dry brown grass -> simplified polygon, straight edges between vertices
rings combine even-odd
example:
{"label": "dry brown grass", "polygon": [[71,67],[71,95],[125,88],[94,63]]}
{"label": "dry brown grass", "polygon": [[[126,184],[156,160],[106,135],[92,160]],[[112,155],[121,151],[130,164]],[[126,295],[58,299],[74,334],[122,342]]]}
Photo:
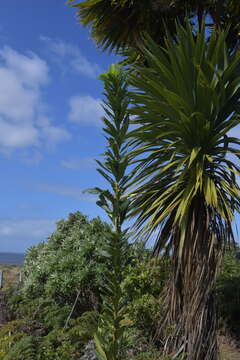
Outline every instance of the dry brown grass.
{"label": "dry brown grass", "polygon": [[238,348],[234,342],[229,337],[221,336],[220,338],[219,336],[220,354],[221,352],[220,360],[240,360],[240,348]]}
{"label": "dry brown grass", "polygon": [[221,360],[240,360],[240,351],[236,350],[237,349],[232,349],[232,348],[226,345],[224,345],[221,352]]}

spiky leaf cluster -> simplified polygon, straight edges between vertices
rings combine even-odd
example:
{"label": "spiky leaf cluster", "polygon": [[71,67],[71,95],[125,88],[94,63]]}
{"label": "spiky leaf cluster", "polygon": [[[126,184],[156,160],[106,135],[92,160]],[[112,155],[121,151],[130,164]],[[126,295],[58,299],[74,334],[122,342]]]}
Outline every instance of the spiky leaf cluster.
{"label": "spiky leaf cluster", "polygon": [[163,44],[167,29],[172,35],[176,35],[176,19],[183,24],[186,19],[194,24],[201,26],[203,19],[207,16],[207,26],[220,29],[229,27],[228,45],[233,49],[237,44],[239,40],[239,22],[240,10],[239,1],[233,0],[86,0],[80,2],[76,0],[69,0],[77,9],[80,23],[85,26],[90,26],[92,36],[100,47],[104,49],[115,50],[137,49],[141,46],[144,32],[149,35],[159,44]]}
{"label": "spiky leaf cluster", "polygon": [[107,141],[107,149],[103,155],[103,161],[98,161],[99,168],[97,170],[107,181],[109,185],[109,189],[96,188],[91,191],[100,195],[97,204],[105,210],[114,226],[114,231],[106,239],[105,253],[110,265],[110,269],[105,275],[105,285],[102,290],[103,296],[103,311],[98,330],[95,335],[95,341],[99,360],[117,360],[123,357],[123,337],[126,324],[126,309],[123,298],[121,283],[128,250],[127,237],[127,231],[122,229],[123,223],[129,210],[129,200],[126,193],[128,187],[131,181],[131,173],[127,170],[130,163],[128,134],[129,120],[129,104],[130,100],[127,85],[127,75],[121,67],[117,66],[111,66],[109,71],[100,76],[104,83],[104,94],[105,98],[103,106],[106,115],[103,119],[105,136]]}
{"label": "spiky leaf cluster", "polygon": [[115,226],[115,230],[118,231],[126,218],[127,213],[129,209],[129,200],[127,196],[127,191],[132,179],[132,173],[127,170],[130,163],[130,153],[129,149],[130,145],[128,137],[129,121],[129,105],[130,99],[127,87],[127,75],[119,66],[111,66],[108,73],[102,74],[100,78],[104,81],[104,97],[103,106],[106,116],[102,119],[104,125],[103,129],[107,143],[106,150],[103,154],[103,160],[97,162],[99,166],[97,170],[107,181],[110,186],[110,190],[105,190],[97,188],[89,191],[99,194],[99,201],[96,203],[103,208],[107,213],[110,219]]}
{"label": "spiky leaf cluster", "polygon": [[213,33],[209,42],[205,41],[204,30],[194,39],[190,27],[186,30],[178,26],[178,43],[168,37],[165,48],[160,48],[149,39],[145,53],[149,67],[136,67],[139,77],[132,76],[132,83],[138,91],[132,94],[135,104],[133,112],[137,117],[134,121],[140,126],[132,135],[138,139],[138,145],[144,146],[137,151],[143,158],[139,170],[139,178],[142,182],[135,194],[134,209],[132,213],[139,214],[139,225],[149,221],[149,228],[154,229],[163,224],[161,246],[166,245],[171,236],[172,231],[178,226],[184,229],[195,204],[201,198],[208,212],[213,218],[208,222],[212,232],[219,238],[231,233],[230,225],[235,211],[239,211],[240,200],[239,195],[239,186],[236,178],[239,174],[238,158],[240,158],[238,149],[240,142],[231,130],[239,123],[239,110],[240,85],[239,68],[240,64],[239,53],[230,59],[227,53],[224,31],[219,35]]}

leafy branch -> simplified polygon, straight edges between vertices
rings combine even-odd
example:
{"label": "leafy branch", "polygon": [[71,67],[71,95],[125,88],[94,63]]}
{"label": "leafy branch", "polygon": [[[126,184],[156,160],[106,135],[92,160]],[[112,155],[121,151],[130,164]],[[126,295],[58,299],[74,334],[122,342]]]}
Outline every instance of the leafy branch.
{"label": "leafy branch", "polygon": [[106,240],[105,255],[109,264],[109,269],[106,275],[104,288],[102,289],[103,309],[97,333],[95,335],[95,343],[99,360],[116,360],[121,358],[123,354],[123,342],[124,330],[128,323],[126,316],[126,307],[123,300],[123,296],[121,285],[126,256],[126,252],[128,251],[127,230],[123,230],[122,226],[129,210],[129,200],[127,194],[128,187],[132,178],[132,174],[129,168],[131,162],[129,148],[130,144],[128,139],[129,119],[129,111],[128,109],[130,100],[127,85],[127,74],[119,65],[112,65],[107,73],[102,74],[100,78],[104,83],[104,93],[105,99],[103,105],[105,112],[105,116],[103,119],[105,137],[107,141],[107,149],[103,155],[104,159],[97,162],[99,166],[97,171],[106,179],[110,186],[111,190],[96,188],[89,191],[99,195],[98,205],[104,209],[108,215],[113,225],[113,230]]}

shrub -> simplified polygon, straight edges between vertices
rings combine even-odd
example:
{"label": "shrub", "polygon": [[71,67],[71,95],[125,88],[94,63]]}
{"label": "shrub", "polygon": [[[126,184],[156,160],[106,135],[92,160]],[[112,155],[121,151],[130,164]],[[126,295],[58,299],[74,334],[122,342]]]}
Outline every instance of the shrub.
{"label": "shrub", "polygon": [[160,295],[168,277],[169,269],[169,261],[160,259],[151,259],[148,257],[144,260],[139,260],[135,258],[133,262],[126,268],[124,280],[122,284],[123,292],[125,295],[125,301],[128,305],[128,312],[130,320],[133,322],[134,326],[143,331],[144,335],[150,338],[156,330],[161,311],[161,304]]}
{"label": "shrub", "polygon": [[29,249],[25,258],[24,273],[24,282],[22,293],[24,300],[22,298],[22,304],[34,301],[36,298],[40,305],[47,300],[55,305],[64,306],[73,304],[78,292],[80,292],[79,300],[77,304],[75,313],[78,315],[88,310],[96,309],[98,305],[100,296],[99,289],[103,281],[102,276],[105,270],[105,265],[101,252],[106,236],[111,230],[109,225],[103,222],[98,218],[88,221],[87,217],[78,212],[74,214],[70,214],[67,220],[61,220],[57,225],[57,229],[49,238],[48,242],[40,244]]}
{"label": "shrub", "polygon": [[236,252],[233,250],[226,252],[217,285],[217,300],[219,312],[220,326],[221,330],[230,332],[233,335],[239,338],[240,336],[240,321],[239,323],[240,315],[240,260],[236,256]]}
{"label": "shrub", "polygon": [[37,351],[37,347],[36,340],[33,336],[24,336],[12,346],[4,358],[4,360],[23,360],[21,359],[28,360],[36,360]]}
{"label": "shrub", "polygon": [[75,360],[80,357],[86,344],[90,341],[97,326],[97,318],[95,313],[86,312],[79,318],[70,320],[69,325],[66,329],[62,328],[55,328],[49,332],[38,323],[21,320],[13,321],[3,326],[0,330],[0,360],[67,360]]}

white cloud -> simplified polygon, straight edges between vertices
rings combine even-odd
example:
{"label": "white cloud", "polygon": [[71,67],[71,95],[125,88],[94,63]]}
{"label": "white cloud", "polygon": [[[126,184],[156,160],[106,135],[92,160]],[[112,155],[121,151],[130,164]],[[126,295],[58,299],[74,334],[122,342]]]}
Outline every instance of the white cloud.
{"label": "white cloud", "polygon": [[51,193],[54,193],[63,196],[72,198],[76,200],[91,202],[95,202],[96,200],[96,196],[89,194],[84,194],[80,188],[76,187],[62,185],[54,184],[56,185],[48,184],[39,184],[34,186],[37,189]]}
{"label": "white cloud", "polygon": [[91,169],[95,169],[96,167],[96,163],[95,159],[90,157],[86,157],[86,158],[77,159],[67,160],[62,160],[61,165],[66,168],[71,169]]}
{"label": "white cloud", "polygon": [[40,38],[46,45],[54,57],[55,62],[56,62],[62,67],[64,72],[68,71],[69,69],[73,71],[81,74],[91,78],[95,78],[99,75],[101,71],[99,65],[95,63],[90,62],[81,52],[80,48],[75,45],[67,43],[59,39],[52,39],[48,37],[42,36]]}
{"label": "white cloud", "polygon": [[0,119],[0,147],[5,148],[14,148],[18,147],[18,148],[32,145],[36,145],[38,141],[38,132],[36,128],[35,128],[30,124],[23,124],[21,127],[21,124],[12,124]]}
{"label": "white cloud", "polygon": [[[43,103],[42,94],[43,87],[50,82],[48,64],[33,53],[22,54],[6,46],[0,49],[0,143],[0,152],[7,152],[21,148],[26,148],[31,146],[54,145],[59,142],[71,138],[66,130],[55,126],[51,122],[46,116],[43,109],[47,106]],[[44,117],[46,118],[45,125],[39,120]]]}
{"label": "white cloud", "polygon": [[41,59],[34,53],[30,52],[26,55],[21,54],[14,50],[9,47],[4,46],[0,52],[0,56],[5,62],[6,67],[11,70],[16,75],[18,79],[21,79],[21,82],[29,86],[38,86],[42,84],[49,82],[48,67],[45,61]]}
{"label": "white cloud", "polygon": [[49,235],[56,229],[56,220],[50,219],[27,219],[18,218],[14,219],[0,219],[0,234],[1,250],[2,252],[7,251],[21,252],[31,246],[38,243],[38,242],[46,240]]}
{"label": "white cloud", "polygon": [[26,86],[22,82],[21,78],[18,78],[13,69],[6,68],[0,65],[0,94],[1,92],[0,101],[0,115],[4,116],[13,121],[21,121],[28,122],[33,117],[37,107],[39,99],[39,93],[37,88],[31,88],[30,83]]}
{"label": "white cloud", "polygon": [[64,140],[69,140],[71,137],[70,133],[65,130],[65,129],[51,125],[49,123],[49,125],[45,127],[42,129],[43,133],[49,141],[51,145],[52,144],[55,144],[60,142]]}
{"label": "white cloud", "polygon": [[90,125],[94,125],[101,126],[101,119],[104,115],[104,111],[101,106],[101,100],[98,98],[94,98],[90,96],[83,96],[77,95],[70,98],[70,102],[69,103],[70,105],[69,120],[74,122],[87,124]]}
{"label": "white cloud", "polygon": [[47,140],[46,142],[50,147],[62,141],[71,139],[71,137],[70,133],[63,128],[52,125],[50,121],[47,117],[43,117],[38,119],[38,125],[41,130],[41,134],[43,138],[43,139]]}

